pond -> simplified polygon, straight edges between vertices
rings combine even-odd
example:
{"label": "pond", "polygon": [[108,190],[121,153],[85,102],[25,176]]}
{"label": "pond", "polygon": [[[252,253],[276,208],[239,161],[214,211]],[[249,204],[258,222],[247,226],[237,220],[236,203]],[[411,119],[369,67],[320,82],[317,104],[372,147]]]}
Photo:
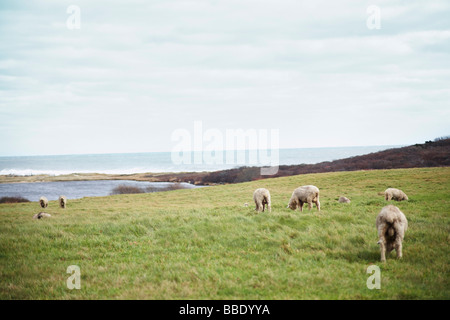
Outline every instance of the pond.
{"label": "pond", "polygon": [[147,192],[152,192],[165,191],[172,188],[177,188],[190,189],[200,187],[186,183],[158,182],[152,182],[125,180],[94,180],[92,181],[69,181],[47,182],[23,183],[18,183],[0,184],[0,197],[14,197],[18,196],[23,197],[31,201],[38,201],[41,196],[45,196],[49,200],[57,200],[61,194],[70,199],[76,199],[86,197],[109,196],[117,186],[123,186],[139,188]]}

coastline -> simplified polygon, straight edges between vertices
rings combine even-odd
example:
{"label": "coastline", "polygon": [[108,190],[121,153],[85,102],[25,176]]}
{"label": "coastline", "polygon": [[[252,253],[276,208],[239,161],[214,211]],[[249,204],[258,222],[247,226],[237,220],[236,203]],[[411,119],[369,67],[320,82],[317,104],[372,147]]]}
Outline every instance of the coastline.
{"label": "coastline", "polygon": [[46,182],[69,181],[82,181],[105,180],[127,180],[153,182],[189,182],[195,185],[206,185],[199,182],[201,178],[209,173],[207,172],[189,172],[175,173],[167,172],[165,173],[146,173],[124,174],[110,174],[88,173],[75,173],[64,175],[32,175],[28,176],[6,175],[0,176],[0,184],[13,183],[23,183]]}
{"label": "coastline", "polygon": [[272,175],[268,176],[261,173],[261,167],[244,167],[214,171],[175,172],[116,174],[84,173],[75,173],[63,175],[29,175],[25,176],[13,175],[0,175],[0,184],[11,183],[22,183],[68,181],[116,180],[128,180],[152,182],[183,182],[195,185],[205,186],[253,181],[262,179],[313,173],[368,170],[417,168],[430,167],[450,167],[450,139],[447,138],[399,148],[395,148],[357,156],[331,161],[326,161],[314,164],[281,165],[277,167],[277,171]]}

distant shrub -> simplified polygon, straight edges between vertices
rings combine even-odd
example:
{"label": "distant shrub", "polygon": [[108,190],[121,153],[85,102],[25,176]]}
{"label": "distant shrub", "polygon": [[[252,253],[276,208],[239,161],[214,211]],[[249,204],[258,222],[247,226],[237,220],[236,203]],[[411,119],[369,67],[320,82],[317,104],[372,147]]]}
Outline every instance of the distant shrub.
{"label": "distant shrub", "polygon": [[111,191],[111,195],[122,194],[131,194],[148,193],[159,192],[175,190],[181,189],[185,189],[185,186],[180,183],[174,183],[167,186],[160,188],[162,187],[149,186],[145,188],[136,187],[134,186],[120,185],[114,188],[112,192]]}
{"label": "distant shrub", "polygon": [[145,193],[144,189],[137,187],[124,185],[120,185],[116,187],[115,187],[111,193],[112,195],[123,194],[134,194]]}
{"label": "distant shrub", "polygon": [[181,183],[174,183],[172,184],[171,184],[162,188],[158,187],[150,186],[146,188],[146,192],[150,193],[155,192],[172,191],[172,190],[185,189],[185,185],[184,187]]}
{"label": "distant shrub", "polygon": [[28,199],[18,196],[14,197],[4,197],[0,198],[0,203],[14,203],[31,202]]}

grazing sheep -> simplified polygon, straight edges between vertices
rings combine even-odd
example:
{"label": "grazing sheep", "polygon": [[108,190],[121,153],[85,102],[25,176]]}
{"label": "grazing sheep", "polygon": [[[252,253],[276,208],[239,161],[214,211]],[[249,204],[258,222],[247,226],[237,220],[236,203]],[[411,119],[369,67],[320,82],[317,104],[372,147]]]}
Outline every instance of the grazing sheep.
{"label": "grazing sheep", "polygon": [[394,188],[389,188],[385,190],[385,200],[389,201],[392,199],[397,201],[408,200],[408,198],[406,194],[401,190]]}
{"label": "grazing sheep", "polygon": [[257,189],[256,189],[253,195],[254,203],[255,201],[256,206],[255,210],[259,212],[262,210],[262,212],[264,212],[266,204],[269,211],[270,213],[271,211],[271,202],[270,193],[267,189],[263,188],[259,188]]}
{"label": "grazing sheep", "polygon": [[64,196],[60,196],[59,199],[59,203],[61,208],[65,209],[67,204],[67,198]]}
{"label": "grazing sheep", "polygon": [[386,252],[389,254],[395,248],[398,260],[402,257],[402,242],[404,238],[405,231],[407,230],[408,224],[406,217],[400,210],[399,208],[393,205],[383,207],[376,219],[376,225],[378,232],[379,239],[378,244],[380,245],[381,255],[381,262],[386,262]]}
{"label": "grazing sheep", "polygon": [[44,208],[48,207],[48,199],[46,197],[42,196],[39,201],[41,207]]}
{"label": "grazing sheep", "polygon": [[318,211],[320,211],[319,190],[316,186],[310,185],[302,186],[294,190],[292,194],[291,198],[287,207],[295,211],[299,207],[300,212],[303,212],[303,203],[308,203],[309,209],[310,211],[312,207],[312,203],[315,203]]}
{"label": "grazing sheep", "polygon": [[341,196],[338,201],[340,202],[338,203],[349,203],[351,202],[350,199],[346,198],[348,197]]}
{"label": "grazing sheep", "polygon": [[51,215],[47,213],[43,212],[41,212],[39,213],[34,215],[33,218],[34,219],[39,219],[44,218],[51,217]]}

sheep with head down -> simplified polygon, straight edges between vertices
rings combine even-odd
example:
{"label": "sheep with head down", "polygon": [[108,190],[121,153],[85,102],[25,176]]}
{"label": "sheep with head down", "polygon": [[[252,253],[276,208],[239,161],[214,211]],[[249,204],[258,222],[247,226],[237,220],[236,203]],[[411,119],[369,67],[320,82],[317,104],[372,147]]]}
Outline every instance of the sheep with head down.
{"label": "sheep with head down", "polygon": [[61,208],[65,209],[67,205],[67,198],[64,196],[60,196],[59,199],[59,203]]}
{"label": "sheep with head down", "polygon": [[42,196],[43,197],[40,197],[39,203],[42,208],[44,208],[48,207],[48,199],[46,197]]}
{"label": "sheep with head down", "polygon": [[385,199],[386,201],[395,200],[397,201],[408,200],[408,196],[401,190],[394,188],[389,188],[385,190]]}
{"label": "sheep with head down", "polygon": [[307,202],[310,211],[313,203],[315,203],[318,211],[320,211],[319,190],[316,186],[310,185],[305,185],[307,186],[302,186],[298,188],[293,191],[292,195],[287,207],[295,211],[298,207],[300,212],[304,211],[303,210],[303,205]]}
{"label": "sheep with head down", "polygon": [[338,202],[341,203],[351,203],[350,199],[346,198],[348,197],[342,196],[340,196]]}
{"label": "sheep with head down", "polygon": [[402,243],[408,226],[408,222],[404,214],[400,210],[399,208],[393,205],[383,207],[376,219],[376,226],[379,238],[378,244],[380,245],[381,255],[381,262],[386,262],[386,253],[390,253],[395,248],[398,259],[402,258]]}
{"label": "sheep with head down", "polygon": [[267,189],[263,188],[259,188],[254,191],[253,198],[256,206],[255,210],[259,212],[261,211],[264,212],[266,204],[269,211],[270,213],[271,211],[271,202],[270,193]]}
{"label": "sheep with head down", "polygon": [[33,218],[34,219],[38,219],[47,218],[51,217],[51,215],[47,213],[43,212],[41,212],[39,213],[34,215]]}

